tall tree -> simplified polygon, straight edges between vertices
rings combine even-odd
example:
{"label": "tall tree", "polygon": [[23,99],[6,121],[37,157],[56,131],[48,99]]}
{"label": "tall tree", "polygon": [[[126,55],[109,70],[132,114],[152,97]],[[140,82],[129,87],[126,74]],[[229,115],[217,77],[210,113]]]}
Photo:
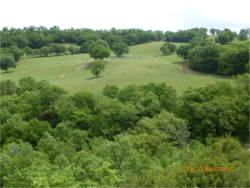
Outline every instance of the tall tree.
{"label": "tall tree", "polygon": [[113,43],[112,49],[117,56],[118,54],[120,58],[120,54],[121,56],[125,51],[125,54],[129,53],[129,48],[127,44],[123,43],[115,43],[114,45]]}
{"label": "tall tree", "polygon": [[103,61],[99,60],[94,60],[96,61],[93,61],[92,65],[91,72],[98,77],[98,75],[102,72],[100,71],[104,71],[105,67],[105,65]]}
{"label": "tall tree", "polygon": [[16,68],[17,65],[13,57],[2,54],[1,57],[0,65],[1,69],[6,71],[7,74],[7,70],[11,68]]}
{"label": "tall tree", "polygon": [[110,49],[110,48],[107,42],[103,40],[99,39],[93,43],[90,45],[89,44],[88,52],[91,58],[92,56],[93,58],[93,48],[97,45],[101,45],[105,47],[106,48]]}
{"label": "tall tree", "polygon": [[95,59],[101,59],[101,60],[110,56],[110,49],[105,47],[102,45],[96,45],[92,50],[92,54]]}

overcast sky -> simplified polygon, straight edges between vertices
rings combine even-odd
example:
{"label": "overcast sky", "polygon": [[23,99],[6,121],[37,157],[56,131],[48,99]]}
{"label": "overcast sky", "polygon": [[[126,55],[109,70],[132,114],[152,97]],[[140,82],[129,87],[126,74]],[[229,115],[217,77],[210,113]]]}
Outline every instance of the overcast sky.
{"label": "overcast sky", "polygon": [[42,26],[49,28],[55,25],[61,29],[76,28],[89,28],[94,30],[99,29],[109,29],[113,27],[117,29],[122,29],[137,28],[145,30],[175,31],[188,29],[196,27],[204,27],[208,29],[212,28],[221,29],[228,28],[238,33],[240,29],[250,27],[249,10],[250,4],[249,0],[226,1],[218,0],[211,0],[207,1],[195,0],[138,0],[73,0],[66,1],[52,0],[44,0],[40,1],[36,0],[3,0],[0,4],[1,8],[0,15],[0,30],[5,26],[10,29],[11,27],[18,28],[29,27],[31,24],[37,27]]}

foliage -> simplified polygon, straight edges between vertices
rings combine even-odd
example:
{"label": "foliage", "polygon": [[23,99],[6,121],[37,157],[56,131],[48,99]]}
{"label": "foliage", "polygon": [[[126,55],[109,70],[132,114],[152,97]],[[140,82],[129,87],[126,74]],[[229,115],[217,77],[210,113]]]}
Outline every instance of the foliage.
{"label": "foliage", "polygon": [[202,47],[201,46],[197,46],[191,50],[188,56],[188,61],[190,62],[190,66],[192,69],[204,72],[215,72],[217,69],[217,62],[220,55],[219,47],[216,45],[206,45]]}
{"label": "foliage", "polygon": [[[107,42],[103,40],[99,39],[97,40],[91,44],[90,44],[88,48],[88,52],[91,58],[95,57],[94,56],[94,54],[95,54],[98,52],[94,53],[93,50],[96,46],[97,46],[101,45],[106,48],[101,48],[106,50],[103,50],[106,52],[107,51],[106,49],[110,50],[109,49],[109,46]],[[98,49],[97,47],[95,51],[98,51]],[[106,53],[104,54],[106,55]]]}
{"label": "foliage", "polygon": [[110,56],[110,50],[107,48],[101,45],[96,45],[92,50],[92,57],[96,59],[100,59],[103,60],[105,58]]}
{"label": "foliage", "polygon": [[71,54],[75,54],[79,53],[79,49],[74,47],[73,45],[70,45],[68,49],[69,52],[71,52]]}
{"label": "foliage", "polygon": [[10,95],[14,94],[16,90],[16,86],[15,83],[8,79],[9,80],[2,80],[0,84],[1,86],[1,94],[0,94],[1,96],[6,95]]}
{"label": "foliage", "polygon": [[104,71],[105,67],[105,65],[103,61],[99,60],[96,60],[92,62],[92,66],[91,71],[95,76],[96,74],[98,78],[98,75],[102,72],[100,71]]}
{"label": "foliage", "polygon": [[12,68],[16,68],[17,65],[13,57],[12,56],[8,56],[3,54],[2,53],[0,63],[1,69],[6,71],[7,74],[8,69]]}
{"label": "foliage", "polygon": [[[191,86],[178,98],[175,89],[165,83],[152,83],[141,85],[132,84],[122,88],[109,84],[104,87],[102,93],[91,93],[87,91],[78,92],[69,96],[64,89],[51,85],[46,80],[37,81],[31,77],[21,78],[16,92],[12,81],[2,81],[1,112],[1,151],[0,158],[2,187],[37,187],[41,186],[48,187],[164,187],[208,187],[249,186],[249,150],[246,143],[243,150],[242,146],[249,138],[249,74],[235,76],[233,86],[227,81],[221,81],[201,87]],[[231,167],[225,172],[214,172],[215,167]],[[200,166],[205,168],[210,172],[201,172]],[[205,50],[209,45],[198,47]],[[227,47],[221,50],[227,51]],[[228,135],[222,138],[218,136]],[[231,132],[230,137],[227,132]]]}
{"label": "foliage", "polygon": [[51,44],[51,52],[56,53],[58,57],[59,54],[67,52],[66,51],[66,47],[62,45],[58,44]]}
{"label": "foliage", "polygon": [[93,40],[89,40],[86,42],[81,44],[80,51],[80,52],[85,53],[89,52],[88,51],[89,46],[94,42]]}
{"label": "foliage", "polygon": [[120,56],[121,55],[124,53],[126,54],[129,53],[129,49],[127,44],[123,43],[114,43],[112,46],[112,52],[113,50],[115,54]]}
{"label": "foliage", "polygon": [[247,72],[246,67],[247,63],[249,63],[249,47],[244,48],[238,47],[228,47],[221,53],[219,58],[218,61],[218,73],[226,75],[233,75],[242,74],[246,72]]}

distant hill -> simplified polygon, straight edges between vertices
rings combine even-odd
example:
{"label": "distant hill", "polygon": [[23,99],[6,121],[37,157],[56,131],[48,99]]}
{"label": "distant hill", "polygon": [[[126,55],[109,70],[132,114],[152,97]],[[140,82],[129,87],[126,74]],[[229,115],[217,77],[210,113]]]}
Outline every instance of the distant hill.
{"label": "distant hill", "polygon": [[90,29],[88,28],[82,28],[79,30],[83,31],[81,30]]}

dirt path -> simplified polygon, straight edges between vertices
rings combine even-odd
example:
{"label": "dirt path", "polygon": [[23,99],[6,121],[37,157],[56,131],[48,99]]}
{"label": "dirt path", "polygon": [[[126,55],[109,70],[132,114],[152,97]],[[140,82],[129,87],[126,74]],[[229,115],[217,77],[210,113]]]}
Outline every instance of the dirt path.
{"label": "dirt path", "polygon": [[85,64],[81,66],[76,68],[76,69],[66,73],[58,76],[59,77],[63,77],[68,74],[74,72],[83,68],[89,65],[90,64],[92,63],[88,63],[86,64]]}

